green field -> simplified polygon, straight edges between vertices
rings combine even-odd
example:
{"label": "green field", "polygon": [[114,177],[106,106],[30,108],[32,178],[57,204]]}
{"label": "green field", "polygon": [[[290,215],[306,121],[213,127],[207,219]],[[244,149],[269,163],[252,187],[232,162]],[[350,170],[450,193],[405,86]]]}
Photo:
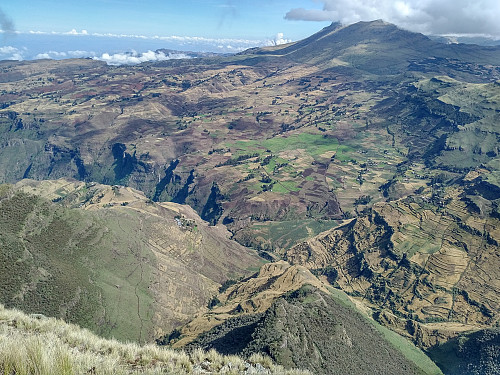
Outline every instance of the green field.
{"label": "green field", "polygon": [[227,145],[231,150],[235,150],[236,155],[252,152],[264,152],[269,149],[273,154],[277,154],[282,151],[287,150],[293,150],[304,149],[310,156],[317,157],[325,152],[341,150],[340,152],[347,152],[351,149],[345,146],[340,146],[337,140],[333,138],[327,138],[320,134],[306,132],[302,132],[297,134],[293,134],[286,136],[278,136],[260,141],[238,141]]}
{"label": "green field", "polygon": [[308,220],[299,220],[276,222],[267,222],[255,223],[245,230],[246,233],[251,233],[251,236],[259,239],[264,244],[272,245],[275,249],[284,248],[289,248],[302,240],[306,239],[337,226],[339,222],[334,220],[320,220],[310,219]]}

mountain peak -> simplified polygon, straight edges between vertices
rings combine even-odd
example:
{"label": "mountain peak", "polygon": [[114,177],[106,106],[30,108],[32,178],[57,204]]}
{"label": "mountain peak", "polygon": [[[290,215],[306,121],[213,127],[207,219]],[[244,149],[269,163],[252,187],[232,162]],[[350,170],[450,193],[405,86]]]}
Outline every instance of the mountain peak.
{"label": "mountain peak", "polygon": [[[359,21],[355,23],[349,24],[343,24],[339,21],[332,22],[329,26],[325,27],[322,31],[325,30],[334,31],[345,28],[356,27],[370,27],[385,26],[389,26],[393,28],[398,28],[396,25],[389,22],[385,21],[382,19],[375,19],[377,20],[367,21]],[[313,36],[315,35],[317,34],[313,34]]]}
{"label": "mountain peak", "polygon": [[[336,22],[324,28],[317,33],[301,41],[272,50],[273,55],[280,55],[297,62],[311,64],[317,64],[327,67],[331,67],[339,64],[352,67],[374,73],[386,73],[393,74],[406,68],[411,60],[424,58],[443,45],[433,41],[422,34],[404,30],[395,25],[380,19],[372,21],[362,21],[346,26]],[[262,49],[254,52],[264,54],[271,50]]]}
{"label": "mountain peak", "polygon": [[[366,23],[374,25],[390,25],[395,26],[394,24],[387,22],[382,19],[375,19],[377,20],[369,21],[364,21],[364,23]],[[363,23],[363,21],[358,22],[361,23]]]}

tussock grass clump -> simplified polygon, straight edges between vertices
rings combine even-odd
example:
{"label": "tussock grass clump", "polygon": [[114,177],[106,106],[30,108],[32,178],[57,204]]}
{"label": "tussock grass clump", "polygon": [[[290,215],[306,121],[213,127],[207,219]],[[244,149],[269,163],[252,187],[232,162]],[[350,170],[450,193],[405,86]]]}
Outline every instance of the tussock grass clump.
{"label": "tussock grass clump", "polygon": [[213,350],[207,352],[199,349],[195,350],[189,355],[184,352],[165,348],[150,344],[141,346],[134,343],[124,343],[99,337],[87,330],[54,318],[48,318],[41,315],[27,315],[17,310],[6,309],[0,303],[0,375],[30,375],[117,374],[193,374],[197,373],[226,374],[307,374],[307,372],[296,370],[287,370],[274,364],[270,358],[262,355],[254,355],[246,361],[237,356],[224,356]]}

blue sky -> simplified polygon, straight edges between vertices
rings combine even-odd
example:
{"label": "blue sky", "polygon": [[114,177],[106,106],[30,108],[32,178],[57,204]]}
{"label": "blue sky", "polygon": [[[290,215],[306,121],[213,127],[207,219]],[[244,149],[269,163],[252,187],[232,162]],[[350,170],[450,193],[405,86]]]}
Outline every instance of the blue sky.
{"label": "blue sky", "polygon": [[321,4],[311,0],[254,0],[250,1],[234,0],[86,0],[79,1],[60,0],[16,0],[3,3],[1,8],[13,21],[17,31],[47,31],[66,32],[73,29],[86,30],[90,33],[132,34],[168,36],[172,35],[187,36],[196,36],[212,38],[229,38],[262,39],[272,37],[278,33],[284,33],[285,37],[296,40],[307,36],[319,30],[330,22],[310,22],[285,20],[284,16],[291,8],[302,7],[321,9]]}
{"label": "blue sky", "polygon": [[312,34],[331,23],[331,21],[310,22],[285,19],[287,12],[294,7],[304,6],[318,10],[322,9],[322,4],[313,0],[255,0],[251,1],[231,0],[86,0],[79,1],[60,0],[14,0],[1,5],[0,26],[4,29],[11,25],[11,33],[4,32],[0,42],[0,59],[23,59],[85,57],[92,57],[113,63],[126,61],[135,62],[142,59],[142,54],[147,53],[149,57],[164,59],[166,56],[152,55],[148,52],[163,48],[185,51],[196,51],[230,53],[254,47],[299,40]]}

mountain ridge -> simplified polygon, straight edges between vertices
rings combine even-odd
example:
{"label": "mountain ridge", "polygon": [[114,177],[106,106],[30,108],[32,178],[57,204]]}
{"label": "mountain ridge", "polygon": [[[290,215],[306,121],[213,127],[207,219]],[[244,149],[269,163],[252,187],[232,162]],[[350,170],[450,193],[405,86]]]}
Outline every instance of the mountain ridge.
{"label": "mountain ridge", "polygon": [[[308,64],[318,64],[328,66],[335,66],[339,64],[335,59],[352,64],[355,68],[379,75],[384,74],[398,74],[406,70],[410,61],[422,59],[430,55],[441,58],[451,56],[457,59],[470,62],[476,62],[478,58],[493,63],[498,60],[500,53],[500,46],[483,46],[460,44],[451,44],[445,45],[422,34],[405,30],[393,24],[380,20],[373,21],[362,21],[348,25],[333,23],[312,36],[291,44],[250,50],[249,53],[263,55],[270,54],[285,57],[293,61]],[[360,53],[369,54],[369,61],[357,58]],[[384,61],[388,63],[388,68],[381,65]],[[470,52],[474,50],[474,56]]]}

